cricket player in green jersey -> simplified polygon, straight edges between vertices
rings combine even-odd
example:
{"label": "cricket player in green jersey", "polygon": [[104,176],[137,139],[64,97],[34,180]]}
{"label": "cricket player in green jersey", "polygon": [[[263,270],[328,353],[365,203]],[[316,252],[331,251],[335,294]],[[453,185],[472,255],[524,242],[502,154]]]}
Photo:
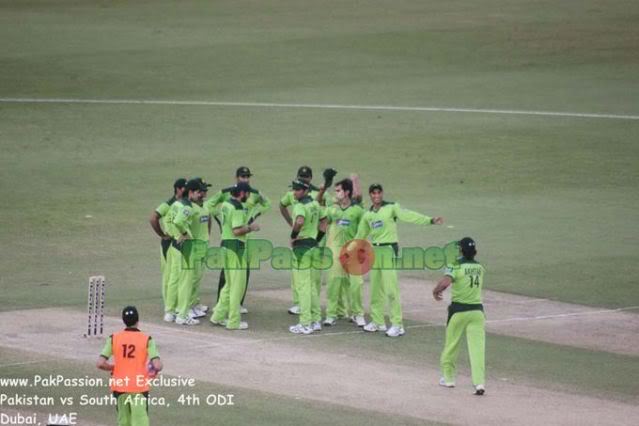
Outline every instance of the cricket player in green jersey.
{"label": "cricket player in green jersey", "polygon": [[319,253],[316,249],[318,242],[323,238],[326,227],[326,221],[324,209],[308,195],[310,186],[304,181],[293,181],[292,188],[297,201],[293,206],[293,216],[294,220],[291,235],[291,245],[293,249],[293,268],[292,272],[295,290],[297,290],[300,310],[298,324],[289,327],[290,332],[296,334],[310,334],[321,329],[321,317],[320,296],[319,292],[321,275],[317,269],[317,264]]}
{"label": "cricket player in green jersey", "polygon": [[[251,187],[251,191],[247,200],[244,204],[245,209],[248,211],[249,219],[251,223],[271,208],[271,201],[263,194],[253,187]],[[219,191],[210,198],[206,203],[207,208],[211,211],[216,210],[222,203],[231,199],[231,191],[235,186],[230,186]],[[250,179],[253,175],[248,167],[242,166],[236,170],[236,183],[243,182],[250,185]],[[244,293],[241,302],[241,313],[244,314],[248,313],[248,309],[244,305],[250,277],[250,269],[247,269],[247,279]],[[218,299],[225,285],[226,279],[223,268],[220,273],[218,287]],[[217,217],[216,220],[222,229],[218,218]]]}
{"label": "cricket player in green jersey", "polygon": [[222,245],[224,252],[224,266],[227,282],[220,295],[210,320],[215,325],[223,325],[230,330],[244,330],[248,328],[248,323],[241,321],[241,301],[246,283],[247,260],[246,245],[247,235],[260,229],[259,225],[254,222],[249,224],[250,219],[247,211],[244,206],[251,193],[251,188],[246,182],[239,182],[231,191],[231,200],[223,202],[221,207]]}
{"label": "cricket player in green jersey", "polygon": [[[440,217],[429,217],[413,211],[401,208],[398,203],[384,201],[382,184],[374,184],[369,187],[369,193],[372,204],[371,209],[364,213],[359,225],[356,239],[363,239],[370,237],[373,246],[375,257],[374,263],[370,272],[370,311],[371,321],[363,329],[368,332],[385,331],[387,336],[396,337],[404,335],[403,320],[399,287],[397,279],[396,260],[399,248],[398,244],[397,221],[421,225],[442,224],[444,219]],[[384,308],[387,302],[390,308],[390,316],[391,326],[387,331],[384,315]]]}
{"label": "cricket player in green jersey", "polygon": [[[312,170],[309,166],[303,166],[298,169],[296,181],[306,183],[309,187],[308,194],[313,200],[317,200],[321,188],[316,187],[311,183],[313,175]],[[289,226],[293,226],[293,221],[289,212],[289,208],[298,202],[294,194],[294,190],[290,190],[280,199],[280,212]],[[288,314],[300,315],[300,309],[298,301],[298,294],[293,281],[291,281],[293,304],[288,310]],[[327,169],[323,172],[326,184],[327,179],[331,181],[337,172],[333,169]],[[329,206],[333,204],[333,199],[329,194],[325,194],[323,204]],[[325,246],[327,241],[326,238],[322,238],[319,243],[320,246]],[[317,271],[320,273],[320,287],[321,285],[321,271]],[[326,190],[329,186],[323,185]]]}
{"label": "cricket player in green jersey", "polygon": [[[294,193],[294,190],[289,190],[284,194],[280,200],[280,212],[289,226],[293,226],[293,221],[288,208],[297,203]],[[313,177],[312,170],[309,166],[301,166],[297,172],[297,181],[305,183],[309,186],[308,194],[312,199],[316,199],[318,194],[319,188],[311,184],[312,178]],[[293,304],[287,311],[291,314],[296,315],[300,314],[299,300],[298,293],[295,287],[293,278],[291,284]]]}
{"label": "cricket player in green jersey", "polygon": [[448,308],[448,315],[445,344],[440,360],[441,368],[443,376],[440,380],[440,386],[455,387],[456,363],[462,336],[466,335],[475,395],[483,395],[485,391],[485,319],[481,295],[485,270],[483,266],[474,259],[477,253],[475,241],[471,238],[466,237],[458,242],[461,256],[455,264],[449,266],[445,272],[445,276],[441,279],[433,290],[433,295],[436,301],[442,301],[444,290],[452,285],[452,301]]}
{"label": "cricket player in green jersey", "polygon": [[196,233],[200,236],[198,244],[201,248],[199,252],[198,262],[202,262],[198,267],[193,278],[191,303],[190,301],[191,310],[190,315],[195,318],[200,318],[205,317],[208,310],[208,306],[201,303],[200,298],[200,289],[204,274],[205,268],[203,264],[205,255],[202,250],[207,249],[211,230],[211,215],[209,209],[203,205],[208,195],[208,190],[212,185],[203,181],[200,177],[194,178],[200,181],[202,189],[202,196],[200,200],[195,203],[204,209],[200,217],[200,222]]}
{"label": "cricket player in green jersey", "polygon": [[172,223],[179,235],[176,244],[182,255],[182,265],[178,287],[176,324],[183,325],[195,325],[199,323],[192,311],[193,286],[202,272],[204,258],[208,248],[208,223],[209,215],[208,210],[198,204],[202,200],[206,187],[200,178],[194,178],[187,182],[186,190],[188,195],[188,199],[183,199]]}
{"label": "cricket player in green jersey", "polygon": [[[354,238],[364,211],[360,204],[352,199],[354,185],[352,180],[347,178],[335,183],[335,194],[336,204],[326,209],[328,228],[327,247],[332,251],[333,261],[328,277],[326,317],[323,325],[330,326],[335,325],[338,315],[340,301],[345,300],[351,316],[351,320],[361,327],[366,326],[362,301],[362,293],[363,277],[359,275],[350,275],[344,269],[339,258],[343,246]],[[320,204],[323,199],[325,185],[320,191],[318,197]]]}
{"label": "cricket player in green jersey", "polygon": [[165,220],[172,206],[175,201],[182,198],[186,184],[186,179],[180,178],[175,181],[173,186],[174,194],[170,199],[162,203],[155,209],[151,215],[150,222],[151,227],[161,239],[161,263],[162,285],[162,295],[166,312],[174,312],[177,301],[177,294],[174,288],[170,292],[168,287],[170,272],[167,260],[168,251],[171,245],[172,238],[168,231],[168,225]]}

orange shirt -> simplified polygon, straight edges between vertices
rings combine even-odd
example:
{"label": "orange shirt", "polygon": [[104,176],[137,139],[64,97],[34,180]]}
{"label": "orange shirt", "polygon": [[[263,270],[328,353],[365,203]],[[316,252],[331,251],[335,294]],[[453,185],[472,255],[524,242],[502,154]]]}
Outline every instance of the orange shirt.
{"label": "orange shirt", "polygon": [[149,391],[149,386],[145,383],[148,376],[147,363],[148,365],[148,353],[147,348],[150,337],[136,329],[126,329],[112,335],[112,352],[114,360],[114,368],[112,374],[112,381],[111,390],[115,392],[140,393]]}

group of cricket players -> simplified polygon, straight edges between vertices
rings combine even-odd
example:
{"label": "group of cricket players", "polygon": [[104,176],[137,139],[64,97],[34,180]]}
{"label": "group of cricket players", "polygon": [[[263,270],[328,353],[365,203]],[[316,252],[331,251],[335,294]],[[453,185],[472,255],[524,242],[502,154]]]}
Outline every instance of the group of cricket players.
{"label": "group of cricket players", "polygon": [[[347,319],[367,332],[383,332],[390,337],[399,337],[405,334],[397,273],[394,263],[398,255],[397,221],[423,225],[442,225],[443,217],[431,217],[403,208],[398,203],[385,201],[382,184],[373,184],[367,189],[371,204],[365,209],[359,178],[355,174],[334,182],[337,172],[333,169],[323,170],[323,183],[318,187],[312,184],[313,174],[310,167],[302,165],[279,204],[279,210],[290,229],[290,242],[292,250],[292,305],[287,311],[300,319],[288,329],[292,334],[307,335],[321,331],[323,326],[334,326],[339,319]],[[220,271],[217,300],[210,316],[210,323],[231,330],[246,330],[249,324],[241,316],[249,313],[245,301],[249,278],[249,251],[247,247],[250,236],[260,230],[259,217],[271,209],[271,200],[250,184],[252,174],[247,166],[237,168],[235,184],[209,195],[210,184],[200,178],[176,179],[173,196],[154,210],[150,220],[151,227],[161,239],[162,294],[164,303],[164,320],[186,326],[197,325],[210,309],[201,302],[199,295],[212,227],[220,231],[224,270]],[[445,274],[433,290],[433,298],[441,301],[444,289],[452,285],[452,302],[448,309],[445,347],[441,357],[442,376],[440,386],[454,387],[456,360],[462,336],[467,335],[473,382],[477,396],[484,394],[484,354],[485,340],[483,307],[481,303],[484,269],[474,258],[476,254],[475,242],[469,237],[458,241],[459,259],[445,270]],[[364,272],[368,272],[370,283],[369,322],[366,321],[362,294],[363,276],[347,266],[349,255],[366,253],[359,244],[364,239],[373,253],[372,264]],[[324,253],[329,253],[333,260],[327,274],[327,302],[323,321],[320,299],[322,269],[314,266]],[[385,310],[388,305],[390,326],[385,321]]]}

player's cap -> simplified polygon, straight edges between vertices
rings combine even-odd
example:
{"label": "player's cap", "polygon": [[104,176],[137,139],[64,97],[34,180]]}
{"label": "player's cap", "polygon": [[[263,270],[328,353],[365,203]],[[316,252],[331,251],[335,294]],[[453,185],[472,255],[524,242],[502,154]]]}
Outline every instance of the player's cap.
{"label": "player's cap", "polygon": [[177,178],[179,179],[175,180],[174,185],[173,184],[174,189],[183,188],[186,186],[187,180],[184,178]]}
{"label": "player's cap", "polygon": [[298,169],[297,176],[303,178],[312,178],[312,169],[308,166],[303,166]]}
{"label": "player's cap", "polygon": [[233,187],[231,191],[232,194],[238,194],[241,192],[249,192],[251,191],[251,187],[248,183],[244,182],[237,182]]}
{"label": "player's cap", "polygon": [[192,179],[200,182],[201,186],[201,191],[202,191],[206,192],[212,185],[203,181],[203,179],[199,177],[196,177]]}
{"label": "player's cap", "polygon": [[458,241],[458,245],[462,251],[468,251],[473,252],[471,251],[476,250],[476,245],[475,241],[471,238],[469,237],[465,237]]}
{"label": "player's cap", "polygon": [[189,180],[186,185],[186,190],[189,191],[202,191],[204,187],[203,184],[202,180],[199,178],[194,178],[190,180]]}
{"label": "player's cap", "polygon": [[253,175],[248,167],[244,166],[240,166],[236,171],[236,177],[249,177],[253,176]]}
{"label": "player's cap", "polygon": [[374,191],[383,191],[383,189],[382,185],[378,183],[373,183],[375,184],[370,185],[369,190],[369,194],[373,192]]}
{"label": "player's cap", "polygon": [[293,190],[297,190],[302,189],[307,190],[311,187],[308,184],[302,181],[298,180],[294,180],[293,182],[292,180],[291,186]]}
{"label": "player's cap", "polygon": [[136,307],[134,306],[127,306],[123,309],[122,314],[122,319],[124,323],[127,327],[131,327],[135,325],[139,320],[139,315]]}

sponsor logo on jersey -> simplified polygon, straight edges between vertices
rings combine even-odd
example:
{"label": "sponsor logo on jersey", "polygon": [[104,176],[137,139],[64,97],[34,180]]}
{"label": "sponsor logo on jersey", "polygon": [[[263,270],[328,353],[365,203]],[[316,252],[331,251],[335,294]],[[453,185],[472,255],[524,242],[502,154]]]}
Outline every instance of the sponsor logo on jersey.
{"label": "sponsor logo on jersey", "polygon": [[348,219],[341,219],[337,220],[336,224],[342,226],[349,226],[351,223],[352,222]]}
{"label": "sponsor logo on jersey", "polygon": [[206,216],[201,216],[200,219],[200,223],[208,223],[209,219],[209,216],[208,216],[204,215]]}
{"label": "sponsor logo on jersey", "polygon": [[371,226],[374,230],[375,229],[383,227],[384,224],[382,220],[378,220],[373,222],[372,221]]}

